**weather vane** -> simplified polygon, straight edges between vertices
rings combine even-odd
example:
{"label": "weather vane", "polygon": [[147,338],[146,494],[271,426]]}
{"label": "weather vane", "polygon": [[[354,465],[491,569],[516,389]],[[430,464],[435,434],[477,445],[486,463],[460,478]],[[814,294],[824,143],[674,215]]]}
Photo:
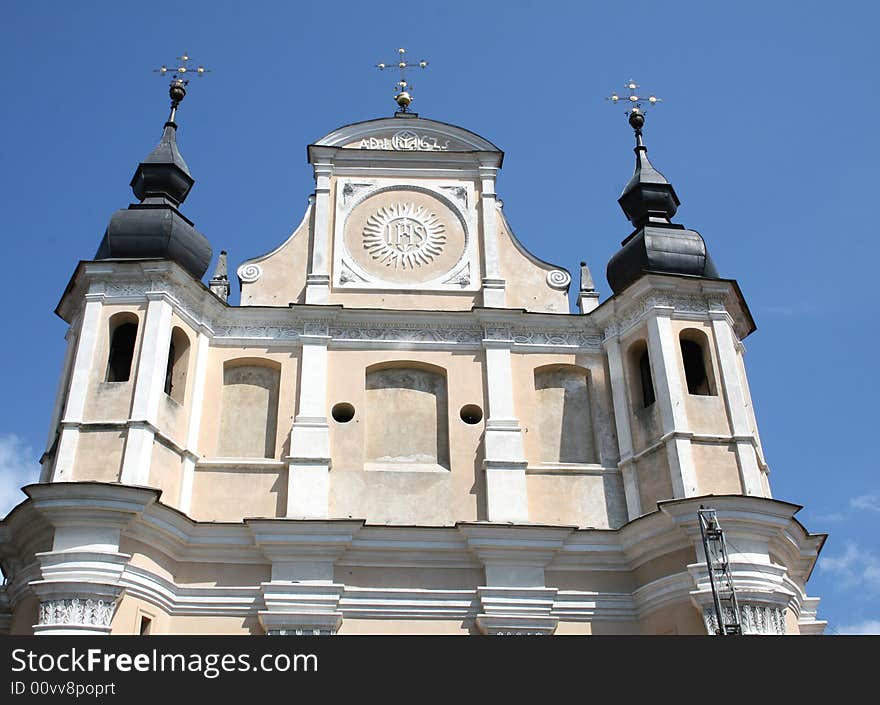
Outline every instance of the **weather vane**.
{"label": "weather vane", "polygon": [[613,104],[618,104],[621,100],[625,101],[629,108],[625,113],[629,116],[629,122],[635,131],[637,136],[641,136],[641,129],[644,124],[646,111],[642,111],[642,101],[646,101],[652,105],[662,102],[661,99],[652,94],[646,97],[638,95],[636,91],[640,86],[631,79],[624,85],[631,95],[627,96],[621,96],[615,92],[612,92],[611,96],[605,98]]}
{"label": "weather vane", "polygon": [[428,61],[422,60],[417,63],[410,63],[405,60],[406,49],[400,47],[398,50],[399,57],[397,62],[381,63],[376,64],[376,67],[381,70],[388,68],[398,68],[400,71],[400,79],[395,85],[395,94],[394,99],[400,108],[400,112],[406,113],[410,104],[413,99],[410,91],[414,87],[405,80],[405,72],[407,68],[417,67],[423,69],[427,67]]}
{"label": "weather vane", "polygon": [[171,111],[168,122],[174,122],[177,108],[186,95],[186,87],[189,82],[189,75],[194,74],[201,77],[210,70],[201,65],[195,66],[189,65],[190,57],[186,51],[176,59],[180,62],[176,67],[169,67],[164,64],[159,68],[152,70],[162,76],[172,73],[169,89],[169,95],[171,99]]}

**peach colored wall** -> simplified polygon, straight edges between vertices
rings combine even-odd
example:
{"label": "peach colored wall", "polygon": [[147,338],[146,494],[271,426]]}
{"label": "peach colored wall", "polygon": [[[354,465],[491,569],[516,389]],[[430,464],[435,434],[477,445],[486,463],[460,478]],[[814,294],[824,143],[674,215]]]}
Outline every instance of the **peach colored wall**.
{"label": "peach colored wall", "polygon": [[72,480],[92,480],[106,482],[118,482],[119,478],[126,436],[126,431],[122,428],[105,430],[81,430],[78,437],[76,452],[76,461],[73,467]]}
{"label": "peach colored wall", "polygon": [[194,475],[192,504],[189,516],[198,521],[213,521],[236,522],[252,517],[266,517],[271,518],[285,516],[287,501],[287,471],[282,465],[277,468],[267,468],[239,466],[232,463],[227,467],[221,468],[197,466]]}
{"label": "peach colored wall", "polygon": [[274,458],[279,459],[289,454],[289,437],[295,411],[298,369],[301,351],[297,346],[286,349],[270,348],[240,348],[213,346],[209,348],[202,419],[200,428],[199,453],[201,457],[214,458],[217,454],[222,408],[223,371],[226,361],[246,360],[258,362],[265,360],[271,361],[280,366],[280,386],[278,400],[277,427]]}
{"label": "peach colored wall", "polygon": [[[433,351],[329,350],[328,355],[328,412],[337,402],[348,402],[355,407],[355,417],[346,424],[329,418],[332,464],[330,475],[330,516],[365,518],[370,522],[445,524],[482,518],[482,435],[484,422],[474,425],[465,424],[458,414],[464,404],[477,404],[485,411],[482,354],[472,352],[460,354]],[[450,470],[397,470],[365,469],[363,455],[365,446],[365,377],[367,368],[380,363],[408,366],[428,365],[446,371],[448,401],[447,410],[450,456]],[[393,434],[395,430],[394,418],[389,418],[387,427],[376,432]]]}
{"label": "peach colored wall", "polygon": [[182,468],[180,455],[162,443],[157,441],[153,445],[149,479],[149,486],[162,490],[161,500],[164,504],[177,508],[179,504]]}
{"label": "peach colored wall", "polygon": [[717,444],[693,442],[692,450],[697,477],[699,494],[738,494],[742,492],[742,488],[734,444]]}
{"label": "peach colored wall", "polygon": [[672,498],[673,494],[668,459],[665,446],[663,446],[639,458],[636,462],[636,474],[639,485],[642,513],[648,513],[656,510],[657,502]]}

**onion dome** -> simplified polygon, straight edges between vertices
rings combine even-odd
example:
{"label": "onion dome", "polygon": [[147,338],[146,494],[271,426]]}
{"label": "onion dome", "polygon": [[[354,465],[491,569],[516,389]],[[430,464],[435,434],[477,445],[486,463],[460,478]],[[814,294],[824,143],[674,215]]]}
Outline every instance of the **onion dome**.
{"label": "onion dome", "polygon": [[673,187],[660,172],[653,167],[647,156],[647,149],[643,143],[641,129],[644,123],[644,114],[633,108],[629,120],[636,133],[636,163],[634,173],[618,201],[625,214],[636,229],[622,243],[621,249],[611,258],[605,274],[614,293],[619,293],[645,273],[664,273],[716,278],[718,274],[700,234],[683,226],[670,222],[680,203]]}
{"label": "onion dome", "polygon": [[206,237],[195,229],[193,223],[178,210],[193,186],[194,180],[179,150],[176,139],[177,125],[174,120],[177,108],[185,93],[183,81],[171,84],[172,111],[169,120],[165,123],[162,136],[157,146],[138,166],[130,183],[133,193],[141,201],[118,211],[112,216],[96,255],[96,259],[132,259],[161,258],[175,261],[200,280],[212,260],[212,249]]}

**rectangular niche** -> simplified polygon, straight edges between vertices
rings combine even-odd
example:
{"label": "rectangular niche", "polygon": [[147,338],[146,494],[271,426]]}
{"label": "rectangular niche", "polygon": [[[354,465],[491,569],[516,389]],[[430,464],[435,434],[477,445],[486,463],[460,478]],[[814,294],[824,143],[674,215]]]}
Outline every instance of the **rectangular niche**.
{"label": "rectangular niche", "polygon": [[368,464],[403,470],[449,468],[447,390],[445,374],[425,369],[409,367],[384,368],[368,370],[366,376],[366,391],[365,460]]}
{"label": "rectangular niche", "polygon": [[537,400],[538,425],[540,442],[540,461],[546,463],[569,463],[590,464],[598,462],[593,431],[588,373],[585,369],[572,366],[539,369],[535,371],[535,385]]}

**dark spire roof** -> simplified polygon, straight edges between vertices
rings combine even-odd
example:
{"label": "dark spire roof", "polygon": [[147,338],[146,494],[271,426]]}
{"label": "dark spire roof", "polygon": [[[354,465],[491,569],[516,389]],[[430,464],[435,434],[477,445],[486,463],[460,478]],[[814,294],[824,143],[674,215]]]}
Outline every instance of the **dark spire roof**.
{"label": "dark spire roof", "polygon": [[208,241],[178,209],[195,183],[177,145],[175,116],[177,107],[185,92],[173,83],[171,89],[172,105],[171,116],[164,126],[162,137],[156,147],[138,166],[130,183],[133,193],[141,202],[118,211],[112,217],[96,254],[95,259],[143,258],[161,258],[176,261],[199,280],[204,274],[212,258],[212,250]]}
{"label": "dark spire roof", "polygon": [[673,187],[660,172],[656,170],[648,159],[647,150],[643,143],[641,129],[645,119],[640,112],[635,111],[629,116],[636,135],[636,161],[635,170],[618,201],[626,216],[637,229],[622,242],[621,248],[609,261],[606,274],[613,291],[617,294],[646,273],[667,273],[716,278],[718,274],[699,233],[671,222],[680,203]]}

